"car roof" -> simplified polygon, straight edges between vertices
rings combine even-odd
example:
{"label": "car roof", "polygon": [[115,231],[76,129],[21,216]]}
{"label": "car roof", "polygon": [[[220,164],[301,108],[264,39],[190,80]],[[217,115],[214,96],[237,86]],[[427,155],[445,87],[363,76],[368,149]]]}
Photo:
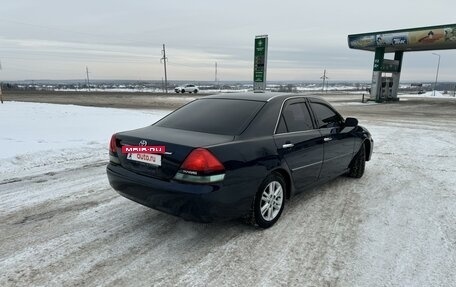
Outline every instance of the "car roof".
{"label": "car roof", "polygon": [[204,97],[204,98],[215,99],[229,99],[250,100],[268,102],[272,100],[276,100],[280,101],[287,98],[292,97],[300,97],[318,99],[322,98],[315,96],[311,96],[303,94],[290,93],[268,92],[263,93],[245,92],[241,92],[239,93],[223,93]]}

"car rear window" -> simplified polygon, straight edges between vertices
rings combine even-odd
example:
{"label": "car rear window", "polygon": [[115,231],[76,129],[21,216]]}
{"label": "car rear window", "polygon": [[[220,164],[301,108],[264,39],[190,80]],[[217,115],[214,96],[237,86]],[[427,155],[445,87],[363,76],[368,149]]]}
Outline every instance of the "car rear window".
{"label": "car rear window", "polygon": [[240,135],[264,104],[264,102],[256,101],[232,99],[199,99],[175,111],[155,124],[157,126],[183,130],[187,130],[206,133],[228,135]]}

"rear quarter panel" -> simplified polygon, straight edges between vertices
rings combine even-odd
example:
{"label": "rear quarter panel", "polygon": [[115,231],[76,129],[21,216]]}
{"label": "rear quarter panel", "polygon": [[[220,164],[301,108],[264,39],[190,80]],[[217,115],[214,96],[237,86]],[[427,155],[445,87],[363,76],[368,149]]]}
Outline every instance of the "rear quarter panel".
{"label": "rear quarter panel", "polygon": [[226,174],[223,186],[245,186],[244,189],[237,191],[239,196],[244,196],[252,199],[262,181],[273,171],[280,168],[288,170],[278,155],[276,147],[272,135],[266,137],[262,137],[244,140],[237,140],[229,143],[212,146],[208,148],[223,164],[226,170]]}
{"label": "rear quarter panel", "polygon": [[374,144],[373,140],[371,135],[367,129],[361,126],[357,126],[357,128],[352,132],[356,135],[355,140],[355,145],[354,150],[355,148],[355,155],[360,148],[363,143],[364,143],[368,146],[368,150],[366,154],[366,161],[370,160],[372,155]]}

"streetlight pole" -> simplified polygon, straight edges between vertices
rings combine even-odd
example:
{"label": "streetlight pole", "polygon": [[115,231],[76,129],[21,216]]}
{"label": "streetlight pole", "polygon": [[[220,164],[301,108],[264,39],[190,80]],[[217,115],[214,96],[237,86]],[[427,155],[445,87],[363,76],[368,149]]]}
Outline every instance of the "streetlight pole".
{"label": "streetlight pole", "polygon": [[438,56],[438,63],[437,67],[436,76],[434,84],[434,89],[433,94],[434,98],[435,96],[436,87],[437,83],[439,71],[440,61],[440,56],[441,58],[440,54],[434,53],[431,54]]}

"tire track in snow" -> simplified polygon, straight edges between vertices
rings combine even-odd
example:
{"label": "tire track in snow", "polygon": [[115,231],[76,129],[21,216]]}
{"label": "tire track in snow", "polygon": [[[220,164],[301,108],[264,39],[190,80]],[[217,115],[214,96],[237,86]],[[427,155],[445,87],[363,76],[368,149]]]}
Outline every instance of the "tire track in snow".
{"label": "tire track in snow", "polygon": [[[256,286],[260,285],[297,286],[379,286],[383,285],[434,286],[447,286],[456,281],[454,270],[456,266],[455,178],[449,176],[450,172],[435,172],[443,166],[450,170],[453,160],[450,152],[456,147],[434,136],[433,132],[375,124],[369,127],[376,138],[376,145],[373,160],[367,164],[366,174],[359,180],[341,177],[320,187],[304,193],[287,202],[285,211],[280,221],[269,230],[259,230],[236,221],[223,223],[203,224],[188,222],[141,206],[117,195],[108,185],[103,163],[86,161],[76,168],[52,172],[45,171],[40,174],[5,183],[0,186],[0,286],[23,286],[38,285],[53,286],[108,285],[161,286],[178,285],[182,286],[233,285]],[[421,146],[408,142],[398,145],[389,141],[399,132],[420,140]],[[416,159],[409,155],[412,149],[416,154]],[[454,132],[448,130],[446,136],[454,136]]]}

